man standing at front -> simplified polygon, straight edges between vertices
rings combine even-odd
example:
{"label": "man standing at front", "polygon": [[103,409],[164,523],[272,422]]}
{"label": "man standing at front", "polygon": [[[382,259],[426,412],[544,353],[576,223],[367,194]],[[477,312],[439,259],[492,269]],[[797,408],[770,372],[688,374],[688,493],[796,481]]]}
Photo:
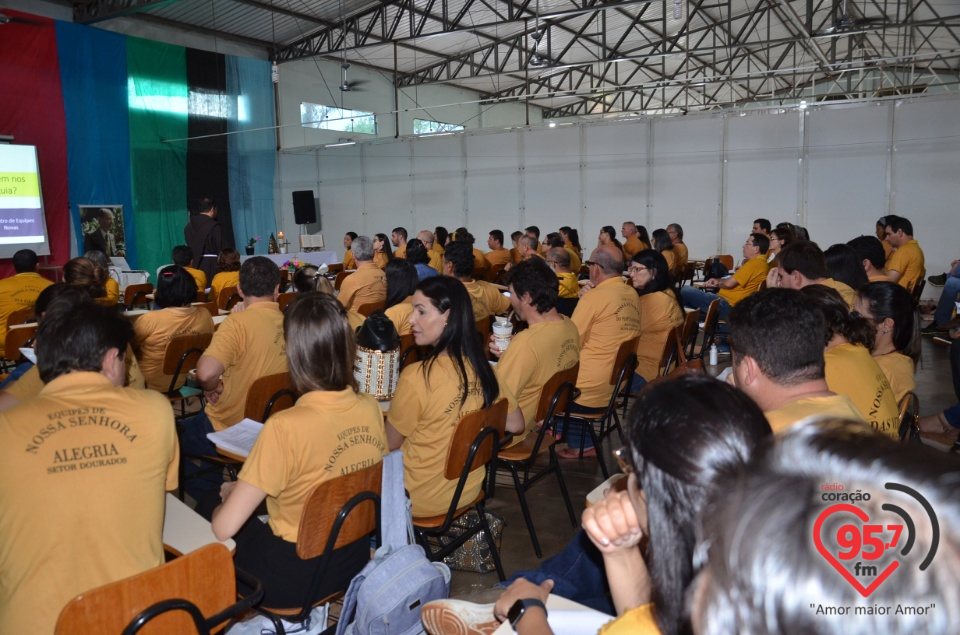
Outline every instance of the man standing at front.
{"label": "man standing at front", "polygon": [[[197,363],[197,377],[207,400],[206,409],[184,421],[180,437],[182,453],[196,456],[216,454],[215,446],[205,436],[209,433],[227,428],[243,420],[247,394],[253,382],[264,376],[287,371],[282,315],[277,302],[281,274],[275,264],[263,256],[255,256],[245,261],[240,268],[238,292],[242,298],[242,311],[231,313],[215,332],[211,343]],[[186,484],[186,490],[196,499],[206,491],[218,486],[221,478],[214,474],[214,478],[194,479]],[[192,463],[187,466],[187,476],[198,470]]]}
{"label": "man standing at front", "polygon": [[162,537],[165,492],[177,488],[178,453],[173,413],[167,399],[158,392],[123,388],[125,376],[124,353],[134,333],[131,324],[113,309],[90,302],[57,312],[47,311],[39,328],[36,351],[40,376],[45,383],[40,395],[0,414],[0,632],[52,634],[60,611],[74,596],[91,589],[164,564]]}
{"label": "man standing at front", "polygon": [[193,251],[193,267],[204,272],[207,281],[212,281],[216,273],[216,263],[221,250],[228,245],[224,242],[221,226],[216,220],[217,216],[217,202],[209,197],[204,197],[199,200],[197,213],[191,216],[187,225],[184,229],[185,244]]}
{"label": "man standing at front", "polygon": [[[582,295],[572,316],[580,337],[580,368],[577,383],[581,395],[571,407],[571,412],[597,412],[606,407],[612,395],[613,387],[609,382],[613,370],[612,366],[621,343],[640,336],[640,301],[636,291],[622,281],[623,261],[621,251],[611,244],[596,248],[588,262],[591,288]],[[567,458],[578,458],[583,428],[575,423],[571,423],[568,433],[569,448],[559,450],[558,455]],[[591,437],[584,439],[585,455],[595,455]]]}

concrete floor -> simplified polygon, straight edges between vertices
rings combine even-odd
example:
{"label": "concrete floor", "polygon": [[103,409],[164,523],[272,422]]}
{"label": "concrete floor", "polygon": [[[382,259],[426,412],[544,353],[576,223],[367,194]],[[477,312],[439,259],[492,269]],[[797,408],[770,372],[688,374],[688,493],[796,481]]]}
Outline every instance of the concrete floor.
{"label": "concrete floor", "polygon": [[[536,558],[512,482],[504,472],[498,479],[495,497],[487,506],[503,515],[506,521],[501,549],[501,559],[507,576],[516,571],[537,568],[542,560]],[[548,476],[526,493],[544,558],[559,552],[571,539],[576,530],[570,523],[554,477]],[[934,343],[930,337],[922,337],[922,360],[916,371],[917,392],[922,414],[931,414],[956,403],[951,381],[948,348]],[[563,473],[578,520],[584,508],[585,495],[602,482],[603,478],[596,457],[582,461],[561,459]],[[495,573],[481,574],[453,570],[451,597],[458,597],[491,587],[498,581]],[[615,436],[603,443],[608,469],[616,470],[611,452],[620,445]],[[713,374],[722,370],[722,366],[709,369]]]}

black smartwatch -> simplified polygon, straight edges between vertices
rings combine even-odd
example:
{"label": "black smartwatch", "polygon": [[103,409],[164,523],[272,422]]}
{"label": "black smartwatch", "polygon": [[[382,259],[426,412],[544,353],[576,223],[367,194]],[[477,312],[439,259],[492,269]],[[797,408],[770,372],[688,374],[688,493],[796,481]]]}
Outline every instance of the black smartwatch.
{"label": "black smartwatch", "polygon": [[511,626],[515,630],[518,623],[529,608],[537,607],[542,608],[546,617],[547,611],[546,606],[539,600],[531,598],[521,599],[516,601],[509,610],[507,616]]}

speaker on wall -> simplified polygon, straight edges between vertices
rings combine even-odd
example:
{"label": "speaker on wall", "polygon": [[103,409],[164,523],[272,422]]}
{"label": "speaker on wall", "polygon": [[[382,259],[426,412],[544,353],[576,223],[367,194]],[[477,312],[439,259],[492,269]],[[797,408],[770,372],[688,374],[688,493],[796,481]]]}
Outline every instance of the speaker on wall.
{"label": "speaker on wall", "polygon": [[295,220],[296,224],[301,225],[316,223],[317,218],[314,194],[312,190],[306,190],[302,191],[293,191],[292,194]]}

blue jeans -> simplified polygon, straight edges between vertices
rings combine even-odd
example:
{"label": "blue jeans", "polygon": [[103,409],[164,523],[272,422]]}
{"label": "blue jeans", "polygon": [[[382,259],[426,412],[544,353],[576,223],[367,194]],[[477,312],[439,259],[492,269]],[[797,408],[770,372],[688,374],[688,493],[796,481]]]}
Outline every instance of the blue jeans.
{"label": "blue jeans", "polygon": [[[571,449],[579,450],[581,443],[583,443],[584,450],[588,450],[594,447],[593,440],[591,436],[585,431],[585,425],[577,421],[570,421],[566,429],[567,439],[568,444]],[[586,407],[575,403],[571,403],[569,409],[571,415],[587,413],[591,414],[605,411],[605,407]],[[564,430],[562,421],[557,427],[557,431],[562,433]]]}
{"label": "blue jeans", "polygon": [[[703,291],[694,287],[684,286],[681,290],[681,298],[684,306],[689,308],[698,309],[700,312],[700,320],[704,321],[710,304],[715,300],[720,300],[719,307],[718,320],[725,321],[730,310],[731,306],[727,300],[715,293]],[[725,324],[720,324],[717,330],[718,335],[727,335],[727,329]],[[721,340],[726,341],[724,336]]]}
{"label": "blue jeans", "polygon": [[500,586],[507,586],[517,579],[522,578],[537,584],[549,579],[554,581],[553,593],[610,615],[617,615],[611,598],[602,556],[581,528],[562,552],[544,561],[538,569],[531,571],[518,571]]}
{"label": "blue jeans", "polygon": [[946,281],[942,289],[941,294],[934,317],[933,325],[940,325],[944,324],[950,320],[954,309],[957,296],[960,291],[960,277],[956,277],[950,276]]}
{"label": "blue jeans", "polygon": [[[193,461],[185,459],[183,455],[202,455],[217,456],[216,446],[205,436],[215,431],[212,424],[204,409],[193,416],[183,420],[179,434],[181,461],[185,461],[184,466],[184,480],[186,484],[181,483],[181,487],[196,500],[200,501],[203,496],[214,489],[218,490],[223,481],[222,470],[215,470],[216,465],[212,463],[201,461],[199,466],[195,465]],[[202,470],[210,470],[198,478],[192,478]]]}

